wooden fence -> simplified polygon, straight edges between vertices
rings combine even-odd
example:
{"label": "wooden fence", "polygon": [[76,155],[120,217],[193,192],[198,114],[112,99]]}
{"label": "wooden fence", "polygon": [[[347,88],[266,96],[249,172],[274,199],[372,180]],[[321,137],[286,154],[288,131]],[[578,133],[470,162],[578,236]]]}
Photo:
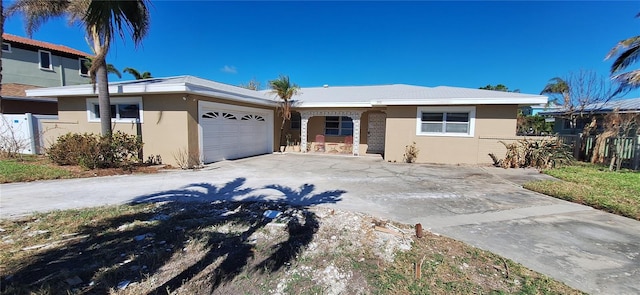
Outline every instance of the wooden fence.
{"label": "wooden fence", "polygon": [[[604,159],[604,163],[609,163],[618,144],[620,144],[621,150],[619,157],[622,157],[622,167],[635,170],[640,170],[640,136],[633,137],[617,138],[618,137],[607,138],[603,146],[600,147],[600,154]],[[593,155],[596,137],[592,136],[587,137],[583,144],[582,135],[559,135],[559,139],[564,143],[572,147],[573,153],[575,158],[582,161],[590,161],[592,155]]]}

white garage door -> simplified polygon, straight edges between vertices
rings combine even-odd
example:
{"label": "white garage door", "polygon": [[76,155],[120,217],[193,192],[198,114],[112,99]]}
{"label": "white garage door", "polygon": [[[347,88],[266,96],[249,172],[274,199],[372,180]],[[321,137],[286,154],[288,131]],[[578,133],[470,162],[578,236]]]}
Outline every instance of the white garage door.
{"label": "white garage door", "polygon": [[273,152],[273,111],[262,109],[245,107],[200,101],[199,106],[200,139],[201,151],[205,164],[222,160],[234,159],[256,155],[269,153]]}

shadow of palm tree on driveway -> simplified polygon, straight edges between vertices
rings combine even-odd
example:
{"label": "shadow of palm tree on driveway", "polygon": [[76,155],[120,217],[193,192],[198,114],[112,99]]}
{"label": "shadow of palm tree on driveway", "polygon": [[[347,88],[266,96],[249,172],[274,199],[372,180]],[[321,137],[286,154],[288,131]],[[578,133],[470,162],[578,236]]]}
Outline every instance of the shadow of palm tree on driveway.
{"label": "shadow of palm tree on driveway", "polygon": [[[157,204],[141,212],[121,215],[90,222],[76,230],[74,235],[86,238],[68,241],[36,252],[18,267],[3,271],[0,292],[7,293],[28,293],[33,292],[57,294],[81,290],[85,293],[109,293],[123,282],[140,283],[154,276],[158,279],[151,290],[141,291],[147,294],[172,292],[179,289],[189,293],[189,283],[206,276],[207,282],[204,287],[198,282],[198,293],[225,293],[220,288],[241,274],[250,271],[261,273],[277,272],[287,265],[312,241],[320,225],[317,217],[307,206],[340,202],[345,191],[337,190],[317,192],[314,184],[304,184],[298,188],[275,184],[255,188],[246,186],[246,178],[237,178],[219,186],[209,183],[193,183],[180,188],[140,196],[133,199],[131,204],[152,203]],[[256,247],[256,232],[275,220],[263,216],[268,209],[280,212],[277,221],[282,223],[285,234],[271,244]],[[180,258],[189,253],[184,251],[195,241],[203,246],[198,255],[181,262]],[[83,283],[74,285],[65,282],[72,277],[78,277]],[[169,266],[178,270],[167,272]]]}

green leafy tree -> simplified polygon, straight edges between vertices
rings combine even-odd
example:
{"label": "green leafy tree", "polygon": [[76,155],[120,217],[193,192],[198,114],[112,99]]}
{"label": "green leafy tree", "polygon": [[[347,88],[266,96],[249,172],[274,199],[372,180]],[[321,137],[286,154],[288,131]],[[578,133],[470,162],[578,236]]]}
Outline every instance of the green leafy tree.
{"label": "green leafy tree", "polygon": [[[611,79],[619,83],[619,87],[616,89],[615,94],[623,93],[640,87],[640,70],[633,70],[624,72],[628,67],[636,62],[640,56],[640,36],[635,36],[619,41],[610,51],[606,56],[605,60],[615,57],[615,59],[610,70]],[[640,13],[635,16],[640,18]]]}
{"label": "green leafy tree", "polygon": [[150,72],[146,71],[146,72],[141,73],[138,71],[136,69],[127,67],[128,68],[123,69],[123,72],[131,74],[135,79],[136,80],[148,79],[153,78]]}
{"label": "green leafy tree", "polygon": [[124,39],[125,34],[129,34],[135,45],[139,45],[148,31],[150,18],[146,0],[113,0],[109,1],[89,0],[16,0],[8,9],[7,14],[21,13],[24,17],[26,32],[30,36],[48,19],[56,17],[67,17],[70,23],[79,24],[85,29],[87,37],[92,46],[92,50],[96,54],[89,71],[94,88],[97,84],[100,113],[101,129],[102,135],[108,135],[112,132],[111,128],[110,101],[108,89],[108,72],[106,58],[112,41],[118,36]]}
{"label": "green leafy tree", "polygon": [[494,86],[494,85],[489,84],[483,87],[479,87],[479,89],[488,90],[498,91],[509,92],[514,92],[519,93],[520,91],[519,89],[511,90],[508,89],[508,87],[502,84],[498,84]]}
{"label": "green leafy tree", "polygon": [[280,100],[279,102],[278,111],[282,119],[280,131],[280,146],[284,145],[284,128],[286,121],[291,119],[292,97],[300,92],[300,88],[297,84],[291,83],[288,76],[281,75],[278,79],[273,80],[269,81],[269,85],[271,89],[271,93],[277,96]]}

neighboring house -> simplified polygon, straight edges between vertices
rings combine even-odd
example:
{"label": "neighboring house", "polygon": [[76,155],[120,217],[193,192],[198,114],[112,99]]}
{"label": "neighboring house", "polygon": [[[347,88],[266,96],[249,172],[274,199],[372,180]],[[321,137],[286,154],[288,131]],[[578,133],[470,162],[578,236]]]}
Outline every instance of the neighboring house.
{"label": "neighboring house", "polygon": [[1,113],[8,114],[20,114],[29,113],[53,115],[57,114],[57,103],[55,98],[31,98],[26,96],[25,91],[33,88],[86,84],[90,82],[87,68],[83,62],[91,55],[68,47],[30,39],[8,34],[3,34],[2,47],[2,101],[0,101]]}
{"label": "neighboring house", "polygon": [[[615,100],[604,103],[596,103],[585,106],[584,109],[579,112],[572,113],[561,109],[553,111],[546,111],[539,114],[546,116],[551,116],[556,118],[554,127],[554,131],[561,134],[568,134],[581,133],[585,126],[591,122],[595,116],[596,117],[598,128],[602,130],[603,117],[617,109],[621,113],[640,113],[640,98],[634,98],[630,99],[625,99]],[[571,119],[571,116],[578,117],[574,120]]]}
{"label": "neighboring house", "polygon": [[555,103],[551,102],[549,103],[545,103],[536,105],[526,106],[521,107],[520,109],[523,115],[528,116],[532,115],[530,116],[540,115],[544,112],[550,112],[560,110],[562,109],[562,106],[554,104]]}
{"label": "neighboring house", "polygon": [[[315,152],[315,138],[320,134],[334,148],[345,143],[345,138],[352,137],[353,143],[349,147],[352,154],[381,153],[387,161],[402,161],[406,146],[415,143],[420,150],[417,162],[474,164],[492,162],[488,154],[504,155],[504,147],[499,140],[515,140],[517,110],[520,105],[536,105],[547,101],[547,96],[451,87],[425,87],[406,85],[381,85],[371,86],[302,88],[300,94],[293,97],[295,113],[286,131],[299,141],[303,151]],[[175,164],[174,156],[182,150],[198,156],[206,163],[268,153],[278,150],[280,122],[277,111],[277,98],[268,91],[256,91],[189,76],[181,76],[137,81],[114,82],[110,86],[114,129],[142,136],[145,156],[160,155],[166,163]],[[30,96],[57,97],[59,105],[59,120],[42,122],[51,131],[45,135],[51,139],[68,132],[100,132],[98,101],[91,84],[27,90]]]}

